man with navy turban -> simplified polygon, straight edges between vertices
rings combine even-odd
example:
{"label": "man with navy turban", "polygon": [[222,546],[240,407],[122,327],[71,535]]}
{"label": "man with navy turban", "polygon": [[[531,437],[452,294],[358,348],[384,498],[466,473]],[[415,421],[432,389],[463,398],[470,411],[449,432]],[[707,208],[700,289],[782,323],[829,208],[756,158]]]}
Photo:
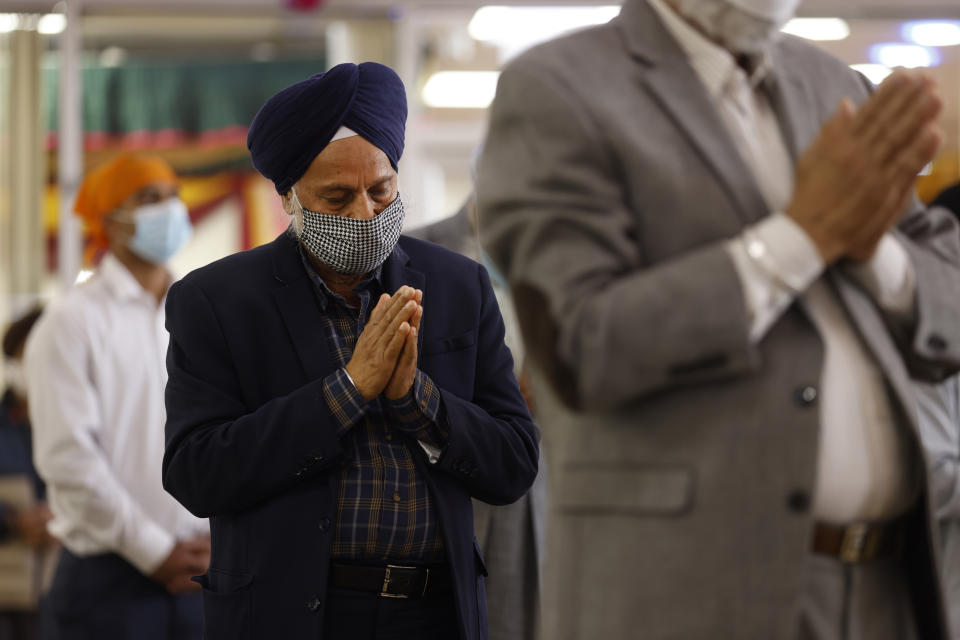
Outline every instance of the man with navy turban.
{"label": "man with navy turban", "polygon": [[223,259],[191,274],[171,288],[166,305],[169,333],[166,446],[163,468],[164,487],[194,513],[211,519],[211,566],[197,581],[203,586],[206,639],[240,638],[454,638],[484,640],[487,636],[483,561],[474,541],[471,496],[496,505],[514,502],[527,491],[537,473],[538,439],[512,371],[512,358],[504,343],[504,327],[487,272],[478,264],[432,244],[400,236],[404,211],[397,184],[406,115],[405,89],[398,76],[384,65],[342,64],[281,91],[263,106],[249,129],[248,144],[255,167],[274,183],[292,220],[289,230],[270,244]]}

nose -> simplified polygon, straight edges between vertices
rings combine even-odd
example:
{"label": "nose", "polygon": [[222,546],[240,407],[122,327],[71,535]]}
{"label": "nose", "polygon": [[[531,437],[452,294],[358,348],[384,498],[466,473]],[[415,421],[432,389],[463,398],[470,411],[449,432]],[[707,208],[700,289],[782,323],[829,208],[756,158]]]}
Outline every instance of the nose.
{"label": "nose", "polygon": [[376,217],[377,213],[376,204],[368,194],[364,194],[356,198],[351,202],[349,210],[347,213],[348,217],[357,220],[368,220]]}

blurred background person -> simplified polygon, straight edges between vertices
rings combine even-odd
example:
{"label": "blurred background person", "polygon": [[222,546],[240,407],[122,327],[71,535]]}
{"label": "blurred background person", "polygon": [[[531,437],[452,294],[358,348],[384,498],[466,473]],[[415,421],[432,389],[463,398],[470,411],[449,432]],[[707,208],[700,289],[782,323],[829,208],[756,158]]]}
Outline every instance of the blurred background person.
{"label": "blurred background person", "polygon": [[178,181],[169,164],[152,155],[122,154],[86,175],[75,202],[76,213],[109,249],[95,276],[46,310],[28,342],[25,365],[37,467],[46,483],[54,517],[48,528],[65,545],[49,595],[58,640],[102,638],[138,640],[187,640],[202,637],[199,587],[189,579],[204,572],[210,559],[207,523],[191,515],[162,490],[160,470],[163,445],[166,334],[163,303],[173,277],[164,265],[191,235],[188,213],[177,195]]}
{"label": "blurred background person", "polygon": [[862,76],[803,40],[778,33],[797,8],[797,0],[629,0],[611,23],[534,48],[509,65],[500,78],[479,174],[478,201],[483,244],[510,282],[529,355],[550,383],[549,393],[535,392],[553,480],[543,630],[550,639],[625,637],[637,630],[647,639],[686,638],[904,640],[948,637],[911,377],[938,381],[960,366],[960,233],[947,211],[919,207],[912,192],[918,173],[939,153],[941,101],[930,76],[905,70],[890,76],[872,96]]}
{"label": "blurred background person", "polygon": [[[34,467],[32,456],[32,439],[28,415],[27,393],[22,367],[23,353],[28,335],[41,314],[43,309],[37,307],[16,320],[6,329],[2,344],[7,388],[0,402],[0,478],[21,477],[29,483],[34,503],[30,506],[20,506],[0,501],[0,544],[15,540],[23,542],[35,552],[52,548],[55,542],[45,528],[52,515],[45,502],[45,488]],[[31,640],[36,638],[37,629],[36,610],[8,609],[0,602],[0,640]],[[16,595],[24,601],[35,600],[39,586],[33,581],[27,581],[21,585],[31,592]]]}
{"label": "blurred background person", "polygon": [[[545,539],[546,491],[545,469],[542,452],[537,477],[529,492],[513,504],[497,507],[477,500],[473,501],[475,530],[488,573],[486,584],[490,640],[534,640],[540,601],[542,566]],[[441,221],[407,231],[407,235],[434,242],[483,264],[487,267],[504,321],[506,343],[514,358],[514,372],[531,413],[535,419],[532,391],[524,370],[524,355],[521,335],[507,285],[491,262],[484,257],[477,233],[475,195],[471,194],[455,214]],[[475,177],[475,165],[480,149],[472,156],[471,175]]]}

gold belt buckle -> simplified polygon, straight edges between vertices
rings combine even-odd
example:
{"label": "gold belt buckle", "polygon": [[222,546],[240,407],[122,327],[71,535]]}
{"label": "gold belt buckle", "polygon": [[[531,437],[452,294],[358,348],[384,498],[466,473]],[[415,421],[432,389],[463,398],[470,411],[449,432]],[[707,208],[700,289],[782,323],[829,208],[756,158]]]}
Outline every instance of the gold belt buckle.
{"label": "gold belt buckle", "polygon": [[841,545],[840,554],[841,561],[845,563],[856,563],[860,562],[864,559],[868,552],[869,528],[865,523],[856,523],[849,526],[845,529]]}
{"label": "gold belt buckle", "polygon": [[417,567],[393,565],[387,565],[384,576],[384,580],[380,595],[381,597],[401,599],[409,599],[409,595],[391,593],[388,591],[391,581],[391,571],[394,569],[415,569]]}

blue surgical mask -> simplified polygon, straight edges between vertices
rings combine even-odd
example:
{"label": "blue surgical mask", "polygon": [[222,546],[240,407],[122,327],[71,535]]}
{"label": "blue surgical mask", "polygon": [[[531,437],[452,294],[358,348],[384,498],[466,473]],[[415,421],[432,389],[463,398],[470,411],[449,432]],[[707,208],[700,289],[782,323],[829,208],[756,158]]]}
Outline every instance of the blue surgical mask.
{"label": "blue surgical mask", "polygon": [[135,233],[128,246],[138,256],[147,261],[158,265],[166,263],[185,244],[192,234],[192,227],[186,206],[179,198],[172,197],[163,201],[139,207],[134,210]]}

